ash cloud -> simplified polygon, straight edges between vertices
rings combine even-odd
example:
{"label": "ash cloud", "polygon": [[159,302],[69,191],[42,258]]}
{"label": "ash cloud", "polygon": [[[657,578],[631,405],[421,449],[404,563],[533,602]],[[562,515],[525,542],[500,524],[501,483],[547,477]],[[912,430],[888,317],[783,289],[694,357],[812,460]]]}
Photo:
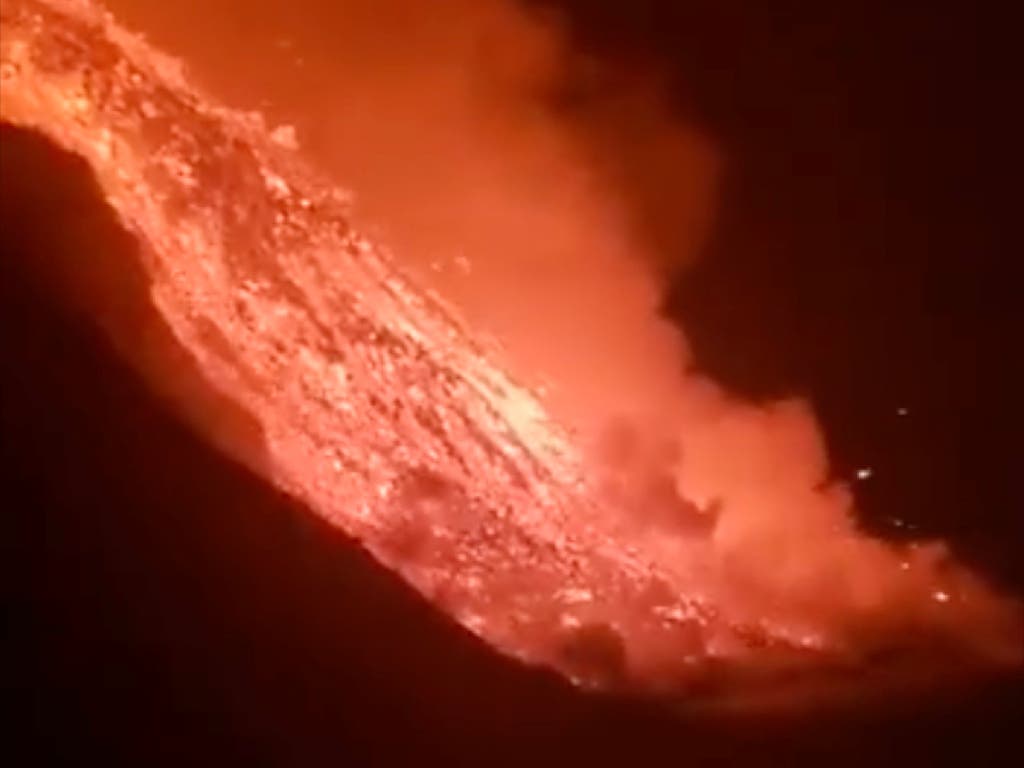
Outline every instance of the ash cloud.
{"label": "ash cloud", "polygon": [[724,154],[713,140],[675,117],[653,70],[613,71],[573,50],[560,20],[512,0],[348,0],[341,2],[262,0],[244,6],[227,0],[155,5],[137,0],[115,0],[109,4],[119,17],[188,61],[201,82],[229,102],[261,109],[272,119],[293,126],[303,150],[356,193],[359,220],[394,250],[400,262],[461,308],[471,324],[499,339],[522,379],[544,384],[550,409],[577,432],[601,481],[622,499],[620,525],[666,555],[684,559],[716,598],[744,619],[820,629],[850,643],[898,632],[914,622],[963,635],[992,652],[1006,652],[1007,622],[1016,621],[1016,608],[1001,601],[935,544],[898,549],[859,533],[849,490],[830,481],[824,441],[808,404],[795,400],[763,407],[739,401],[694,370],[684,335],[659,315],[664,266],[697,260],[713,221]]}

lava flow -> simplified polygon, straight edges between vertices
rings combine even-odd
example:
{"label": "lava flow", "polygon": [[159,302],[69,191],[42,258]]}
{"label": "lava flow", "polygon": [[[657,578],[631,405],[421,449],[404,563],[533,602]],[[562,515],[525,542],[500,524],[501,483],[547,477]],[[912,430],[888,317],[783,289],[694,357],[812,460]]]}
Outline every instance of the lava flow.
{"label": "lava flow", "polygon": [[[631,448],[633,426],[611,435],[601,460],[555,417],[539,393],[509,374],[502,349],[473,335],[449,304],[405,275],[389,252],[355,230],[349,196],[309,166],[286,131],[268,129],[260,115],[225,108],[190,84],[179,62],[157,51],[89,0],[2,0],[1,118],[38,131],[87,160],[125,228],[138,238],[152,282],[152,300],[212,384],[254,415],[264,431],[268,461],[253,467],[354,537],[442,609],[495,647],[529,662],[550,665],[578,682],[666,687],[684,685],[715,659],[749,667],[809,665],[933,640],[973,658],[1020,661],[1019,609],[954,562],[940,543],[893,546],[858,533],[846,489],[828,485],[821,442],[803,405],[788,402],[764,410],[728,399],[710,382],[694,376],[679,384],[681,468],[662,474],[631,470],[644,440]],[[787,462],[790,437],[818,457],[797,472]],[[635,517],[656,507],[669,522],[634,524]],[[227,449],[256,465],[250,445],[232,444]]]}

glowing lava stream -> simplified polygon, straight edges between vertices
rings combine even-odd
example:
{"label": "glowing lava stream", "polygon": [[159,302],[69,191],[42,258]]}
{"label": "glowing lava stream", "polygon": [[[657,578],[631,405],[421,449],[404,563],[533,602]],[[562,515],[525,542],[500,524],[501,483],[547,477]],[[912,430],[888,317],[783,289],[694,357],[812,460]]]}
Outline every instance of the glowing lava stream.
{"label": "glowing lava stream", "polygon": [[[272,480],[356,538],[462,624],[508,654],[557,667],[572,678],[611,683],[623,674],[646,685],[684,678],[702,657],[757,662],[771,652],[805,660],[810,651],[848,651],[859,614],[824,620],[798,609],[759,614],[755,603],[719,586],[705,547],[650,546],[648,538],[623,533],[567,432],[549,418],[538,396],[506,375],[497,352],[474,340],[444,303],[405,279],[387,253],[352,229],[347,195],[315,173],[259,116],[221,107],[189,85],[178,62],[154,50],[87,0],[3,0],[0,57],[3,119],[41,131],[61,146],[87,159],[123,225],[141,241],[157,307],[212,383],[256,415],[266,434]],[[959,569],[942,588],[957,596],[956,607],[933,598],[940,585],[910,576],[895,598],[901,620],[881,623],[883,635],[916,630],[937,633],[982,656],[1017,658],[1014,611]],[[916,555],[876,544],[879,569]]]}

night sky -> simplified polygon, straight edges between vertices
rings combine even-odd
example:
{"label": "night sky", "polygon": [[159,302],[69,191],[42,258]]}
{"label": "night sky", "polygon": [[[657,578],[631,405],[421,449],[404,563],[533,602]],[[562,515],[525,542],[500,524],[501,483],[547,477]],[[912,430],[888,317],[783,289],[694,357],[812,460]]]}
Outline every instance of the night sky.
{"label": "night sky", "polygon": [[[624,62],[653,62],[670,76],[675,109],[719,141],[729,161],[713,234],[700,262],[677,273],[664,310],[687,330],[700,366],[737,392],[764,399],[793,394],[809,396],[824,424],[837,475],[851,480],[862,467],[873,475],[855,486],[866,525],[887,535],[948,535],[963,553],[1019,591],[1024,585],[1024,572],[1017,550],[1024,537],[1024,508],[1015,482],[1020,404],[1018,349],[1024,324],[1013,278],[1017,147],[1012,84],[1019,75],[1006,35],[1007,23],[989,4],[930,3],[928,7],[877,2],[771,3],[650,0],[626,4],[567,1],[581,45]],[[652,230],[670,245],[671,216],[660,216]]]}

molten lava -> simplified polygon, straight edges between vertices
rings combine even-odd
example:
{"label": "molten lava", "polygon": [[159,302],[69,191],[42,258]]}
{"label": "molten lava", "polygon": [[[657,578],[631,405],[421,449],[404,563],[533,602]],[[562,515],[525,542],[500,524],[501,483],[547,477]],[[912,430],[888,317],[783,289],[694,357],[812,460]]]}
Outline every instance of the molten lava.
{"label": "molten lava", "polygon": [[[212,383],[254,415],[264,429],[269,463],[255,468],[361,542],[438,606],[496,647],[527,661],[551,665],[579,682],[682,685],[715,658],[741,665],[797,664],[867,652],[926,635],[985,659],[1020,660],[1018,608],[994,595],[935,544],[888,545],[857,532],[846,489],[821,486],[825,465],[792,471],[788,442],[808,443],[812,456],[824,453],[804,406],[789,402],[765,409],[731,401],[708,381],[694,377],[679,384],[683,457],[637,458],[652,449],[632,424],[606,431],[606,445],[592,452],[552,418],[542,396],[510,375],[501,349],[474,336],[444,300],[405,277],[392,255],[355,229],[348,195],[308,166],[288,131],[270,130],[259,115],[226,109],[190,84],[180,63],[153,49],[88,0],[3,0],[0,81],[3,119],[38,130],[90,163],[111,205],[140,243],[152,281],[152,300]],[[251,446],[228,446],[239,458],[252,456]]]}

